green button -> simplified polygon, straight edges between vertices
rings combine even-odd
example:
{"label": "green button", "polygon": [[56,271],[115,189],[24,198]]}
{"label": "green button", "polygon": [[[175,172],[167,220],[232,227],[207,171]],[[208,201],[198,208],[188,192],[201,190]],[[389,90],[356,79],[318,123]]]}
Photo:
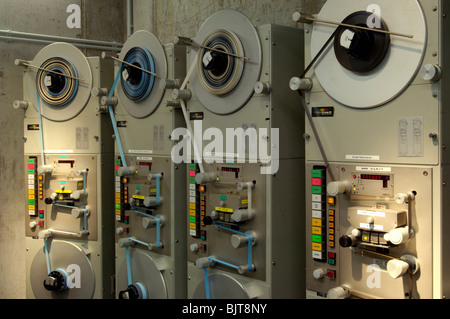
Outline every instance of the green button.
{"label": "green button", "polygon": [[190,222],[195,223],[196,221],[196,217],[194,216],[190,216]]}
{"label": "green button", "polygon": [[120,204],[116,204],[116,209],[121,209],[121,205]]}
{"label": "green button", "polygon": [[115,161],[116,165],[121,165],[121,160],[120,159],[116,159]]}
{"label": "green button", "polygon": [[28,164],[34,164],[36,160],[37,159],[31,158],[28,159]]}
{"label": "green button", "polygon": [[323,170],[312,170],[312,177],[318,178],[322,178],[323,177],[322,174]]}
{"label": "green button", "polygon": [[333,265],[335,265],[335,259],[331,258],[328,258],[328,264]]}
{"label": "green button", "polygon": [[197,164],[191,164],[193,163],[189,164],[189,169],[192,170],[196,170],[197,168]]}
{"label": "green button", "polygon": [[321,243],[323,242],[322,237],[321,235],[314,235],[313,233],[312,237],[312,241],[317,243]]}
{"label": "green button", "polygon": [[312,186],[312,193],[315,194],[323,194],[322,187],[323,186]]}
{"label": "green button", "polygon": [[35,200],[29,200],[29,203],[27,204],[31,205],[35,205]]}
{"label": "green button", "polygon": [[35,172],[35,170],[33,169],[28,169],[28,174],[34,174]]}
{"label": "green button", "polygon": [[189,181],[191,184],[195,184],[196,183],[195,178],[196,177],[191,177],[190,176]]}

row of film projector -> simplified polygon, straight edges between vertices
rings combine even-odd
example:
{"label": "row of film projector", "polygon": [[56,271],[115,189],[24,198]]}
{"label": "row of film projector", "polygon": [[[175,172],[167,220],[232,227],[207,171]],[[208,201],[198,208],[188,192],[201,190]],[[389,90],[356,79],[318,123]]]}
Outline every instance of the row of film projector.
{"label": "row of film projector", "polygon": [[444,249],[449,240],[443,226],[447,223],[445,186],[448,173],[446,104],[448,94],[445,70],[447,44],[442,40],[449,26],[444,16],[449,5],[441,0],[356,1],[328,0],[317,15],[294,12],[291,26],[271,24],[254,25],[242,12],[229,9],[218,11],[204,21],[194,38],[175,36],[172,43],[162,44],[153,33],[139,29],[128,38],[120,52],[88,57],[71,44],[56,41],[40,50],[32,61],[16,59],[16,65],[23,68],[23,97],[14,102],[14,108],[24,112],[25,214],[27,299],[318,299],[371,298],[393,299],[444,298],[450,288],[445,266],[449,254]]}

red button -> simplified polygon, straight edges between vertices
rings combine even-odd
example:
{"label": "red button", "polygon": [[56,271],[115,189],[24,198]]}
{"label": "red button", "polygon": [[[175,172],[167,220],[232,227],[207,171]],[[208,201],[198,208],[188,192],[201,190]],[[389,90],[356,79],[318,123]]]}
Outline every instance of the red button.
{"label": "red button", "polygon": [[312,185],[315,186],[321,186],[322,184],[322,179],[320,178],[312,178]]}
{"label": "red button", "polygon": [[334,270],[327,270],[327,277],[332,278],[330,279],[335,279],[336,277],[336,271]]}

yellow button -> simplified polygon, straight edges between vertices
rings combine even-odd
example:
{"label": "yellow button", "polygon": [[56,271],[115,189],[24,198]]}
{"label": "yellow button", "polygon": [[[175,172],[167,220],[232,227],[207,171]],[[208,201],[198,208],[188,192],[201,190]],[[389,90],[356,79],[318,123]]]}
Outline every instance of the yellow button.
{"label": "yellow button", "polygon": [[312,225],[315,226],[321,227],[322,225],[322,221],[321,219],[313,218],[312,221]]}
{"label": "yellow button", "polygon": [[327,203],[331,205],[335,205],[335,198],[333,197],[328,197],[327,199]]}
{"label": "yellow button", "polygon": [[312,227],[312,234],[321,235],[322,233],[322,228],[320,227]]}
{"label": "yellow button", "polygon": [[195,216],[196,215],[196,211],[191,209],[190,212],[190,216]]}
{"label": "yellow button", "polygon": [[194,223],[190,223],[190,229],[196,229],[196,224]]}
{"label": "yellow button", "polygon": [[317,251],[322,251],[322,244],[318,243],[312,243],[312,250]]}
{"label": "yellow button", "polygon": [[196,209],[196,204],[194,203],[190,203],[190,209]]}

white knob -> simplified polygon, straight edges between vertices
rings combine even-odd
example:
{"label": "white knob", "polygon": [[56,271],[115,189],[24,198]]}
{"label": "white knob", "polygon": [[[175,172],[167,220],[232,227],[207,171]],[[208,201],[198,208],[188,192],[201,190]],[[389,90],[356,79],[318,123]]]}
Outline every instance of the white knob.
{"label": "white knob", "polygon": [[353,230],[352,228],[351,234],[355,237],[360,237],[361,235],[361,231],[359,229],[355,228]]}
{"label": "white knob", "polygon": [[151,218],[145,217],[142,220],[142,224],[144,229],[148,229],[151,228],[156,225],[156,220]]}
{"label": "white knob", "polygon": [[108,89],[104,88],[100,88],[94,87],[91,91],[91,95],[95,97],[107,96],[109,94]]}
{"label": "white knob", "polygon": [[327,298],[330,299],[345,299],[349,297],[351,293],[342,287],[336,287],[329,290],[328,290],[327,294]]}
{"label": "white knob", "polygon": [[123,234],[124,232],[124,231],[123,227],[117,227],[116,229],[116,233],[119,235]]}
{"label": "white knob", "polygon": [[[239,234],[233,234],[231,237],[231,243],[234,249],[235,248],[236,249],[244,247],[248,247],[249,236],[247,236]],[[252,240],[252,246],[256,245],[254,244],[256,243],[254,234],[251,232],[247,232],[248,235],[250,235],[250,239]]]}
{"label": "white knob", "polygon": [[311,90],[312,88],[312,83],[311,79],[307,78],[302,78],[294,77],[290,79],[289,86],[292,91],[305,90]]}
{"label": "white knob", "polygon": [[327,187],[327,191],[330,196],[335,196],[339,194],[343,194],[348,192],[351,190],[351,186],[348,182],[336,181],[337,182],[332,182],[328,183]]}
{"label": "white knob", "polygon": [[255,84],[254,89],[255,93],[258,94],[269,94],[271,90],[271,87],[269,83],[259,81]]}
{"label": "white knob", "polygon": [[177,99],[187,100],[191,99],[192,95],[191,91],[187,89],[182,90],[178,89],[174,89],[172,92],[171,97],[176,100]]}
{"label": "white knob", "polygon": [[414,200],[415,199],[415,195],[414,192],[409,192],[407,193],[399,193],[395,195],[395,202],[398,204],[408,203],[410,200]]}
{"label": "white knob", "polygon": [[191,252],[197,252],[199,251],[199,247],[198,244],[191,244],[190,247]]}
{"label": "white knob", "polygon": [[32,229],[33,229],[38,225],[36,221],[32,221],[29,223],[29,227]]}
{"label": "white knob", "polygon": [[242,209],[238,210],[235,210],[231,216],[232,219],[237,222],[241,222],[246,221],[252,219],[254,215],[253,211],[251,212],[247,209]]}
{"label": "white knob", "polygon": [[13,102],[13,108],[16,109],[21,109],[25,110],[29,107],[30,103],[27,101],[21,101],[17,100]]}
{"label": "white knob", "polygon": [[121,176],[131,176],[137,174],[137,171],[135,167],[133,166],[129,166],[131,167],[119,167],[118,170],[118,175]]}
{"label": "white knob", "polygon": [[435,82],[439,80],[441,77],[441,68],[437,65],[427,64],[423,66],[420,71],[420,74],[423,79],[427,81],[431,81]]}
{"label": "white knob", "polygon": [[160,205],[163,201],[163,199],[160,195],[159,200],[159,202],[158,203],[157,197],[151,196],[147,197],[146,197],[143,202],[144,206],[149,207],[154,207]]}
{"label": "white knob", "polygon": [[409,264],[406,262],[401,260],[393,259],[394,260],[390,260],[387,264],[387,271],[390,276],[395,279],[396,279],[402,276],[407,272],[409,268]]}
{"label": "white knob", "polygon": [[217,175],[214,173],[199,173],[195,175],[195,180],[197,184],[203,184],[217,181]]}
{"label": "white knob", "polygon": [[323,270],[324,269],[317,269],[313,271],[313,276],[315,279],[319,279],[324,278],[325,274]]}
{"label": "white knob", "polygon": [[73,200],[77,200],[80,199],[82,195],[81,191],[77,190],[73,191],[70,195],[70,198],[75,199]]}
{"label": "white knob", "polygon": [[309,24],[313,23],[313,21],[309,19],[305,19],[307,18],[311,18],[313,16],[298,12],[294,12],[292,15],[292,20],[295,22],[305,23]]}
{"label": "white knob", "polygon": [[53,166],[51,165],[40,165],[38,168],[38,174],[43,174],[52,173],[53,169]]}
{"label": "white knob", "polygon": [[130,239],[131,238],[123,238],[118,240],[118,246],[122,248],[129,246],[133,246],[135,245],[135,241]]}
{"label": "white knob", "polygon": [[102,96],[100,100],[101,104],[101,105],[105,106],[107,105],[116,106],[118,103],[118,98],[114,96],[113,97],[103,96]]}
{"label": "white knob", "polygon": [[395,245],[399,245],[409,240],[410,236],[409,228],[407,227],[400,227],[402,228],[397,228],[384,235],[384,239],[391,242],[391,243]]}

